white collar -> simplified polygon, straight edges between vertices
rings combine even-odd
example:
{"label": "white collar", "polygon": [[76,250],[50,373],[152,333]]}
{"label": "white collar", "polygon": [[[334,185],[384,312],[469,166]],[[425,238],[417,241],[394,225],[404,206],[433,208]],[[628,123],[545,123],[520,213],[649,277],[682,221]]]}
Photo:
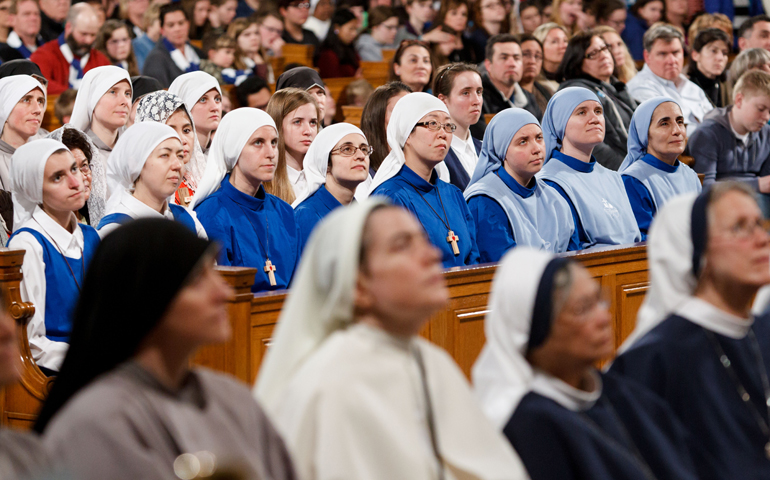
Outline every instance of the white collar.
{"label": "white collar", "polygon": [[741,318],[721,310],[715,306],[697,297],[691,297],[675,311],[675,314],[680,316],[702,327],[715,333],[735,339],[741,339],[746,336],[754,321],[754,317],[747,318]]}
{"label": "white collar", "polygon": [[297,170],[292,167],[288,165],[286,166],[289,179],[291,184],[295,185],[306,179],[303,170]]}
{"label": "white collar", "polygon": [[539,369],[534,369],[533,376],[530,386],[531,390],[554,401],[565,408],[572,411],[585,411],[593,407],[600,397],[602,392],[602,383],[601,378],[596,370],[592,370],[590,374],[593,389],[589,392],[575,388],[561,380]]}
{"label": "white collar", "polygon": [[173,214],[168,206],[167,201],[164,207],[164,212],[160,213],[136,198],[130,193],[126,192],[123,196],[121,202],[126,209],[133,213],[132,217],[137,218],[157,218],[159,217],[173,220]]}
{"label": "white collar", "polygon": [[36,206],[32,215],[33,221],[25,224],[35,230],[39,231],[52,240],[60,249],[62,254],[66,256],[66,252],[73,248],[77,248],[81,250],[84,248],[84,239],[82,231],[73,212],[69,220],[74,223],[75,227],[73,234],[59,224],[43,210],[40,206]]}
{"label": "white collar", "polygon": [[462,149],[471,149],[475,155],[475,151],[476,152],[474,143],[471,135],[469,130],[467,134],[467,138],[463,139],[457,136],[458,135],[453,135],[452,140],[452,147],[459,150]]}

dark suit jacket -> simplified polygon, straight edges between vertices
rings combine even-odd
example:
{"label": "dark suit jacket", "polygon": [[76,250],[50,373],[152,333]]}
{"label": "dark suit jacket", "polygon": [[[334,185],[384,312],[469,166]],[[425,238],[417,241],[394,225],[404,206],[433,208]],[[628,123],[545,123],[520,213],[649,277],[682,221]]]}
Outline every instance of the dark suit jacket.
{"label": "dark suit jacket", "polygon": [[[462,191],[464,191],[470,181],[470,177],[462,164],[450,145],[450,147],[444,161],[450,173],[450,183],[458,187]],[[473,137],[472,138],[477,155],[481,153],[482,142]]]}
{"label": "dark suit jacket", "polygon": [[[185,73],[173,61],[168,50],[163,43],[163,39],[160,38],[148,55],[145,61],[142,74],[156,79],[162,84],[163,88],[168,88],[175,78]],[[194,46],[192,47],[203,61],[206,57],[201,50]]]}

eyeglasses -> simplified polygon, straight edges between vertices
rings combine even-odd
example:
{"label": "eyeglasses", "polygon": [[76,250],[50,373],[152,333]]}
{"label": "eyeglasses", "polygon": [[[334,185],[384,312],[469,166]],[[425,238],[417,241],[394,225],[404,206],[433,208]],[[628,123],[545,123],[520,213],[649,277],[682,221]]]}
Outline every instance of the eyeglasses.
{"label": "eyeglasses", "polygon": [[456,124],[450,123],[443,124],[434,120],[424,122],[415,123],[415,127],[424,127],[432,131],[439,131],[442,129],[447,133],[454,133],[457,127]]}
{"label": "eyeglasses", "polygon": [[84,175],[88,175],[91,173],[91,169],[89,164],[87,163],[86,163],[79,168],[82,174]]}
{"label": "eyeglasses", "polygon": [[539,61],[543,60],[543,55],[536,53],[527,51],[522,53],[522,57],[528,59],[535,59],[533,60]]}
{"label": "eyeglasses", "polygon": [[366,145],[362,145],[358,147],[354,145],[350,144],[345,144],[338,148],[331,151],[331,153],[338,153],[343,156],[348,157],[354,156],[357,150],[361,150],[362,153],[366,156],[370,155],[374,151],[373,147]]}
{"label": "eyeglasses", "polygon": [[603,292],[594,298],[586,300],[571,308],[564,307],[564,311],[578,320],[585,320],[588,315],[598,308],[598,309],[605,310],[609,308],[610,303]]}
{"label": "eyeglasses", "polygon": [[309,9],[310,7],[310,3],[293,3],[289,4],[289,7],[292,7],[302,9]]}
{"label": "eyeglasses", "polygon": [[489,3],[480,7],[483,9],[489,9],[504,8],[504,7],[503,3],[499,2],[495,2],[493,3]]}
{"label": "eyeglasses", "polygon": [[113,46],[131,42],[131,38],[125,38],[123,39],[111,39],[107,41],[107,44]]}
{"label": "eyeglasses", "polygon": [[602,52],[609,52],[611,51],[611,47],[609,45],[605,44],[604,46],[596,50],[586,54],[584,58],[591,60],[593,60],[597,58]]}
{"label": "eyeglasses", "polygon": [[767,234],[767,227],[763,219],[758,219],[754,221],[741,221],[730,227],[727,232],[727,235],[737,240],[746,240],[750,238],[759,230],[765,234]]}
{"label": "eyeglasses", "polygon": [[272,27],[265,25],[260,26],[269,32],[280,36],[281,35],[283,34],[283,29]]}

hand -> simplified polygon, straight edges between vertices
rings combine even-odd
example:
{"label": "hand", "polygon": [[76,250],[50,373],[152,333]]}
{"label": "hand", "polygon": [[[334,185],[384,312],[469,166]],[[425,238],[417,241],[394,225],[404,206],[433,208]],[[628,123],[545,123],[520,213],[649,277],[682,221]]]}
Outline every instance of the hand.
{"label": "hand", "polygon": [[759,190],[760,193],[766,194],[770,194],[770,175],[766,175],[758,178]]}
{"label": "hand", "polygon": [[452,42],[454,37],[451,33],[444,32],[437,28],[423,35],[421,38],[424,41],[434,43],[439,43]]}
{"label": "hand", "polygon": [[361,67],[359,67],[354,76],[357,79],[362,79],[364,78],[363,71]]}
{"label": "hand", "polygon": [[271,51],[272,51],[274,56],[278,57],[282,56],[282,48],[285,44],[285,40],[284,42],[281,37],[277,37],[270,45],[269,47]]}

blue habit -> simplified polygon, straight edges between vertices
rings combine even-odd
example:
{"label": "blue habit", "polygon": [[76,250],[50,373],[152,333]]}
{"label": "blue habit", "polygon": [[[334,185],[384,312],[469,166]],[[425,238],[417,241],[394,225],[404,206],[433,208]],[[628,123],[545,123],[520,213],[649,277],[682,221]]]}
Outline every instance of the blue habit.
{"label": "blue habit", "polygon": [[72,319],[80,292],[78,285],[83,286],[83,270],[87,271],[92,257],[100,241],[99,235],[92,227],[85,225],[80,225],[84,238],[84,247],[82,256],[78,259],[63,256],[58,249],[42,233],[30,228],[22,228],[14,232],[11,238],[24,231],[35,237],[42,247],[43,251],[43,261],[45,265],[46,292],[45,307],[45,320],[46,336],[49,340],[61,342],[68,342],[72,329]]}
{"label": "blue habit", "polygon": [[[615,360],[611,369],[647,387],[666,401],[692,435],[691,451],[702,458],[696,459],[701,479],[728,479],[757,480],[770,478],[770,461],[765,453],[765,445],[770,439],[762,431],[750,408],[743,401],[734,382],[722,364],[704,328],[680,316],[671,315]],[[761,378],[751,345],[751,338],[735,339],[714,333],[736,374],[750,396],[750,400],[765,422],[769,422]],[[770,316],[755,317],[752,328],[757,338],[763,357],[765,369],[770,370]]]}
{"label": "blue habit", "polygon": [[304,250],[304,248],[311,233],[317,224],[322,219],[333,210],[342,205],[326,188],[323,184],[319,189],[299,204],[294,210],[295,220],[299,229],[300,239],[300,251]]}
{"label": "blue habit", "polygon": [[[388,197],[396,205],[402,206],[414,214],[421,223],[432,243],[441,250],[444,267],[471,265],[479,262],[479,253],[476,241],[475,223],[461,192],[457,187],[438,179],[434,169],[430,184],[404,164],[399,172],[376,188],[371,194]],[[459,237],[458,245],[460,252],[459,256],[454,255],[451,244],[447,241],[448,229],[444,223],[448,217],[449,228]]]}
{"label": "blue habit", "polygon": [[[253,197],[237,190],[229,181],[229,174],[222,180],[219,190],[212,194],[195,207],[195,212],[210,238],[219,242],[222,250],[218,261],[219,265],[240,266],[256,268],[255,281],[251,291],[256,292],[288,288],[299,259],[299,232],[294,219],[294,213],[290,205],[276,197],[266,193],[262,185]],[[263,270],[268,255],[265,248],[269,248],[269,257],[275,268],[276,286],[270,286],[268,274]]]}
{"label": "blue habit", "polygon": [[658,480],[694,480],[698,478],[686,442],[686,432],[665,403],[644,388],[613,374],[602,375],[603,387],[601,398],[590,408],[582,413],[569,410],[555,401],[538,393],[531,392],[524,396],[503,431],[520,456],[532,480],[649,480],[648,468]]}
{"label": "blue habit", "polygon": [[640,160],[635,162],[629,167],[621,172],[622,179],[638,225],[642,235],[642,239],[646,240],[650,225],[655,214],[667,201],[676,196],[687,193],[701,191],[701,184],[696,173],[689,167],[677,161],[673,166],[662,161],[650,154],[646,154]]}
{"label": "blue habit", "polygon": [[570,250],[580,250],[579,236],[572,213],[566,201],[553,189],[534,177],[529,188],[522,186],[503,168],[498,168],[470,186],[465,193],[471,213],[476,222],[477,239],[481,263],[496,262],[510,249],[519,244],[558,253]]}
{"label": "blue habit", "polygon": [[[197,234],[197,229],[193,218],[185,208],[174,204],[169,203],[168,206],[172,213],[175,221],[179,222],[185,226],[193,232]],[[100,230],[107,225],[118,223],[117,224],[123,225],[134,219],[130,215],[123,213],[112,213],[104,216],[100,221],[96,229]]]}

